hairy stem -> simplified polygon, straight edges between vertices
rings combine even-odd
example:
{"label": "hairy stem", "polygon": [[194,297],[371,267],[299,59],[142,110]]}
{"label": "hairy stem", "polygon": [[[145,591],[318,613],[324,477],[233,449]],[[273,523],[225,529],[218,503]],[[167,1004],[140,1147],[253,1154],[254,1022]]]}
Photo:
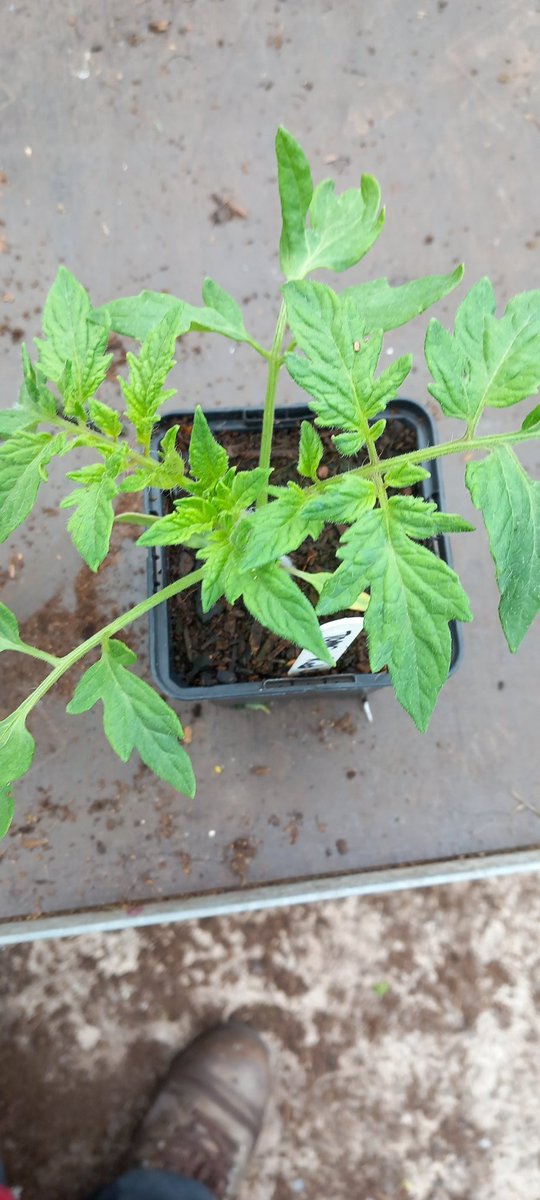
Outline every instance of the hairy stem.
{"label": "hairy stem", "polygon": [[262,346],[255,340],[250,337],[246,338],[246,344],[253,348],[257,353],[267,361],[270,361],[271,352],[267,350]]}
{"label": "hairy stem", "polygon": [[361,418],[361,431],[364,437],[366,448],[368,452],[370,467],[372,470],[372,477],[376,490],[378,500],[381,508],[387,508],[387,497],[386,490],[382,474],[382,465],[377,450],[375,442],[371,435],[370,425],[367,418]]}
{"label": "hairy stem", "polygon": [[53,666],[55,666],[61,661],[59,657],[51,654],[38,648],[24,642],[20,642],[13,646],[13,649],[36,659],[43,661]]}
{"label": "hairy stem", "polygon": [[[316,592],[320,595],[326,581],[332,577],[332,572],[321,572],[311,573],[303,571],[295,567],[288,555],[281,557],[280,563],[281,567],[289,574],[301,579],[313,587]],[[357,611],[366,611],[370,598],[369,593],[365,592],[361,592],[354,603],[348,607]]]}
{"label": "hairy stem", "polygon": [[[52,424],[56,427],[66,431],[76,440],[82,435],[85,439],[85,446],[90,446],[98,450],[102,447],[112,452],[126,443],[121,441],[112,439],[106,435],[95,432],[84,423],[76,424],[59,416],[55,418],[47,418],[47,423]],[[129,446],[129,464],[148,467],[149,456],[142,454]]]}
{"label": "hairy stem", "polygon": [[326,581],[332,576],[330,572],[321,572],[309,573],[296,568],[288,555],[284,555],[280,561],[280,566],[290,575],[301,579],[313,587],[319,596]]}
{"label": "hairy stem", "polygon": [[[286,312],[285,303],[282,302],[276,326],[273,342],[268,361],[268,372],[259,460],[259,466],[266,469],[270,468],[274,420],[276,392],[279,373],[282,364],[281,349],[286,322]],[[268,493],[265,488],[258,501],[258,506],[266,504],[268,499]]]}
{"label": "hairy stem", "polygon": [[24,718],[69,669],[88,653],[100,645],[104,640],[113,636],[155,607],[197,583],[203,578],[205,568],[201,568],[169,585],[157,593],[140,602],[105,626],[60,659],[56,659],[54,668],[30,695],[18,707],[11,716],[19,715]]}
{"label": "hairy stem", "polygon": [[[540,433],[530,430],[520,430],[512,433],[489,435],[471,438],[465,436],[459,439],[422,448],[396,456],[384,459],[379,459],[376,465],[371,462],[360,468],[352,469],[351,474],[372,478],[376,473],[381,471],[385,472],[391,468],[405,463],[410,464],[427,462],[436,458],[467,452],[474,449],[483,450],[495,449],[499,446],[516,444],[532,440],[540,440]],[[338,476],[329,479],[327,485],[331,485]]]}

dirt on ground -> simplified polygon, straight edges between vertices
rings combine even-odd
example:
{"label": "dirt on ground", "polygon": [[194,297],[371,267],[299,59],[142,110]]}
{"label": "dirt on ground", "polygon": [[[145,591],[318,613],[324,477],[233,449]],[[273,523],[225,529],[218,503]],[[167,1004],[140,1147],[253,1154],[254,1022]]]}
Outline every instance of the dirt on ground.
{"label": "dirt on ground", "polygon": [[82,1200],[96,1186],[113,1176],[135,1125],[174,1052],[199,1031],[235,1013],[253,1022],[271,1047],[275,1084],[267,1125],[239,1200],[488,1200],[531,1200],[539,1196],[538,1077],[540,1066],[539,878],[534,877],[470,884],[161,927],[5,948],[0,961],[2,1090],[0,1144],[20,1200]]}

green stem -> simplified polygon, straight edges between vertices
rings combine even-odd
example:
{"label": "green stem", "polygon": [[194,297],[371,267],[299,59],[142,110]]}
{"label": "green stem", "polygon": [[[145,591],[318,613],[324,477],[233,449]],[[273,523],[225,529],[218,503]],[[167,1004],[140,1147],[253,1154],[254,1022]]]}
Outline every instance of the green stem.
{"label": "green stem", "polygon": [[[400,455],[384,459],[379,459],[377,465],[370,463],[363,467],[353,469],[350,473],[357,476],[371,477],[380,471],[386,472],[389,468],[403,464],[423,463],[441,457],[463,453],[474,449],[483,450],[495,449],[501,445],[515,444],[532,440],[540,440],[540,433],[520,430],[509,434],[498,434],[472,438],[465,436],[457,440],[426,447]],[[331,485],[340,476],[335,476],[328,480],[327,484]]]}
{"label": "green stem", "polygon": [[481,414],[481,409],[474,418],[470,420],[467,426],[465,437],[469,441],[474,438],[476,427]]}
{"label": "green stem", "polygon": [[[77,441],[82,435],[85,447],[93,447],[99,450],[102,445],[112,452],[120,446],[124,446],[125,442],[113,440],[88,428],[84,423],[76,424],[59,416],[55,418],[47,418],[47,423],[66,431]],[[149,461],[149,456],[140,453],[129,446],[129,460],[131,464],[148,467]]]}
{"label": "green stem", "polygon": [[20,642],[13,646],[13,649],[19,652],[48,663],[53,666],[55,666],[61,661],[59,657],[48,653],[24,642]]}
{"label": "green stem", "polygon": [[[285,303],[282,302],[276,326],[273,342],[268,361],[269,365],[268,372],[259,460],[259,466],[266,469],[270,468],[275,406],[276,392],[279,373],[282,362],[281,357],[281,349],[286,322],[286,312]],[[259,499],[258,507],[267,503],[268,494],[265,488]]]}
{"label": "green stem", "polygon": [[[332,577],[332,573],[328,572],[319,572],[313,573],[305,572],[295,567],[290,561],[286,561],[282,558],[280,564],[283,569],[289,574],[301,579],[313,587],[316,592],[320,595],[327,580]],[[365,592],[361,592],[354,604],[349,607],[362,611],[366,611],[370,598],[369,593]]]}
{"label": "green stem", "polygon": [[289,574],[301,579],[313,587],[319,596],[326,581],[332,576],[330,572],[324,572],[309,573],[296,568],[291,561],[286,561],[282,558],[279,565]]}
{"label": "green stem", "polygon": [[382,475],[382,465],[379,457],[374,439],[371,436],[371,428],[367,419],[361,415],[360,422],[361,431],[364,437],[372,471],[372,474],[380,507],[385,510],[388,506],[388,500],[385,486]]}
{"label": "green stem", "polygon": [[255,340],[250,337],[246,338],[246,343],[252,347],[257,353],[267,361],[270,361],[271,352],[267,350],[263,347]]}
{"label": "green stem", "polygon": [[103,642],[157,606],[202,580],[204,573],[203,567],[172,583],[157,593],[145,599],[108,624],[63,657],[55,660],[56,664],[54,668],[30,695],[18,707],[11,716],[21,715],[25,720],[27,715],[43,697],[73,665]]}

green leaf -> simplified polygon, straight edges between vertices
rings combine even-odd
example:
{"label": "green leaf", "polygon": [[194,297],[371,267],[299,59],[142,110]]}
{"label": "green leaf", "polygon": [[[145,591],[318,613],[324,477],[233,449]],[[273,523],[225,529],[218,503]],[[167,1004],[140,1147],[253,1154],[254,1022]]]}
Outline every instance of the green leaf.
{"label": "green leaf", "polygon": [[304,273],[322,268],[337,271],[343,271],[354,265],[362,259],[381,233],[385,218],[384,209],[380,208],[381,196],[379,183],[371,175],[362,175],[359,189],[350,189],[340,196],[335,195],[335,183],[330,180],[323,181],[315,189],[309,211],[310,227],[307,231],[308,260],[304,267]]}
{"label": "green leaf", "polygon": [[193,310],[194,315],[192,320],[191,329],[199,329],[203,331],[212,331],[220,333],[234,340],[243,341],[250,340],[245,328],[242,310],[234,298],[211,279],[206,278],[203,284],[202,295],[207,309]]}
{"label": "green leaf", "polygon": [[97,427],[99,431],[112,438],[115,439],[122,433],[122,424],[119,416],[117,412],[109,406],[98,400],[95,397],[90,400],[89,407],[89,420]]}
{"label": "green leaf", "polygon": [[130,369],[129,381],[120,378],[120,383],[127,403],[126,414],[134,426],[138,440],[145,449],[149,448],[152,430],[162,404],[176,393],[176,389],[164,390],[163,385],[175,362],[174,355],[178,322],[178,314],[173,307],[150,332],[143,343],[138,357],[128,352],[127,359]]}
{"label": "green leaf", "polygon": [[528,628],[540,609],[540,483],[531,480],[510,447],[498,447],[484,461],[468,463],[466,470],[466,482],[474,504],[482,513],[487,530],[500,593],[499,613],[502,627],[511,651],[517,650]]}
{"label": "green leaf", "polygon": [[243,587],[243,600],[246,607],[253,617],[267,628],[279,636],[293,642],[301,648],[309,650],[324,662],[331,666],[335,664],[324,642],[314,610],[312,606],[289,575],[277,565],[268,565],[250,573],[248,580]]}
{"label": "green leaf", "polygon": [[468,522],[457,514],[450,514],[439,510],[434,501],[427,501],[420,497],[398,495],[389,498],[389,509],[392,516],[398,519],[403,529],[414,539],[422,540],[434,537],[441,533],[466,532],[474,531],[474,527]]}
{"label": "green leaf", "polygon": [[48,295],[43,316],[43,329],[47,340],[35,339],[39,350],[39,365],[44,377],[52,380],[58,387],[64,399],[65,410],[69,415],[82,414],[84,404],[94,393],[103,381],[113,356],[104,353],[108,338],[108,330],[90,322],[91,306],[86,291],[63,265]]}
{"label": "green leaf", "polygon": [[374,509],[344,534],[338,555],[345,561],[335,576],[341,575],[341,597],[336,586],[324,585],[317,611],[324,614],[346,605],[366,587],[370,588],[370,600],[366,613],[364,627],[367,633],[371,667],[374,672],[388,666],[397,698],[422,731],[426,730],[439,691],[448,676],[451,652],[451,637],[448,622],[454,619],[471,620],[469,602],[454,571],[431,551],[411,540],[399,506],[392,501],[411,498],[396,497],[389,501],[388,510]]}
{"label": "green leaf", "polygon": [[[346,457],[355,457],[366,442],[366,437],[364,433],[342,433],[344,434],[333,435],[332,440],[339,453]],[[383,433],[387,423],[385,419],[380,420],[369,424],[369,436],[375,442]]]}
{"label": "green leaf", "polygon": [[508,306],[514,315],[523,318],[528,316],[535,322],[540,321],[540,289],[535,289],[520,294],[516,296],[510,301]]}
{"label": "green leaf", "polygon": [[5,837],[12,823],[14,812],[14,803],[10,787],[0,789],[0,839]]}
{"label": "green leaf", "polygon": [[319,435],[310,421],[302,421],[301,428],[298,467],[298,473],[315,481],[317,477],[317,471],[324,452],[323,444]]}
{"label": "green leaf", "polygon": [[228,466],[228,457],[226,451],[214,438],[200,405],[196,405],[189,450],[189,460],[191,471],[206,487],[210,487],[218,482],[226,473]]}
{"label": "green leaf", "polygon": [[316,411],[318,424],[366,434],[366,419],[376,416],[394,396],[411,369],[412,359],[409,355],[398,359],[378,377],[374,377],[382,346],[382,334],[372,333],[366,339],[356,304],[352,300],[337,296],[328,286],[310,282],[288,283],[283,289],[289,325],[296,340],[306,357],[295,354],[287,354],[286,363],[290,376],[311,395],[310,406]]}
{"label": "green leaf", "polygon": [[35,428],[41,419],[38,413],[33,412],[29,409],[18,406],[0,412],[0,439],[8,438],[20,430],[26,429],[31,430]]}
{"label": "green leaf", "polygon": [[86,671],[79,682],[67,710],[71,714],[83,713],[101,700],[104,708],[104,730],[111,747],[125,763],[135,748],[142,760],[158,777],[189,797],[195,795],[195,781],[190,760],[180,743],[184,735],[178,716],[151,687],[126,668],[136,661],[136,655],[120,641],[112,640],[104,645],[101,659]]}
{"label": "green leaf", "polygon": [[238,551],[243,571],[251,570],[277,560],[283,555],[296,549],[308,536],[317,537],[320,533],[325,520],[317,517],[306,518],[303,511],[306,498],[302,490],[293,486],[283,491],[279,498],[260,508],[238,524],[233,539]]}
{"label": "green leaf", "polygon": [[216,530],[207,543],[200,551],[198,556],[205,561],[205,572],[201,589],[201,600],[203,612],[208,612],[224,594],[229,604],[234,604],[241,595],[246,575],[241,566],[236,548],[231,544],[228,534],[220,530]]}
{"label": "green leaf", "polygon": [[17,619],[15,615],[7,606],[0,602],[0,652],[7,650],[17,649],[22,643],[21,641]]}
{"label": "green leaf", "polygon": [[363,514],[374,507],[376,499],[376,489],[371,481],[350,473],[346,473],[329,483],[315,495],[307,501],[303,509],[303,516],[308,519],[314,517],[326,522],[345,523],[353,523]]}
{"label": "green leaf", "polygon": [[29,358],[25,344],[21,346],[23,367],[23,382],[20,389],[17,405],[5,411],[0,412],[0,438],[5,438],[22,429],[34,429],[40,422],[55,419],[57,412],[56,400],[48,389],[40,372],[34,367]]}
{"label": "green leaf", "polygon": [[54,397],[47,387],[44,376],[40,370],[34,366],[29,357],[26,347],[23,342],[21,349],[23,369],[23,383],[19,397],[19,404],[23,407],[32,411],[43,419],[54,418],[57,412],[57,404]]}
{"label": "green leaf", "polygon": [[385,277],[347,288],[342,294],[354,300],[366,329],[388,331],[392,330],[408,322],[452,291],[460,283],[465,269],[460,265],[451,274],[427,276],[399,286],[391,286]]}
{"label": "green leaf", "polygon": [[136,493],[151,487],[167,491],[183,485],[183,477],[176,474],[172,475],[168,470],[164,470],[163,464],[149,458],[147,467],[142,467],[125,477],[119,484],[119,492],[123,494]]}
{"label": "green leaf", "polygon": [[9,788],[9,785],[24,775],[31,765],[35,750],[35,743],[33,737],[26,728],[24,717],[15,713],[0,721],[0,790]]}
{"label": "green leaf", "polygon": [[108,339],[107,331],[100,332],[99,328],[87,321],[87,337],[85,357],[73,362],[67,361],[61,378],[56,383],[63,398],[64,410],[67,415],[84,415],[84,406],[97,390],[106,377],[113,355],[104,353]]}
{"label": "green leaf", "polygon": [[365,586],[360,578],[357,566],[354,560],[346,560],[325,580],[317,607],[317,614],[322,615],[330,615],[349,608],[355,601]]}
{"label": "green leaf", "polygon": [[60,266],[54,283],[48,293],[43,315],[43,331],[47,337],[45,341],[35,339],[40,352],[39,363],[45,377],[57,383],[61,380],[67,361],[81,363],[85,357],[87,341],[87,323],[91,310],[91,304],[85,289],[64,266]]}
{"label": "green leaf", "polygon": [[193,539],[205,539],[207,534],[212,530],[216,517],[216,510],[210,501],[202,497],[188,497],[178,501],[174,512],[153,523],[137,540],[137,545],[148,546],[160,546],[184,544],[192,544]]}
{"label": "green leaf", "polygon": [[529,303],[530,293],[516,297],[510,301],[501,319],[495,317],[495,299],[492,286],[488,279],[482,279],[469,293],[457,311],[454,334],[450,334],[433,318],[429,324],[425,344],[426,360],[433,377],[429,390],[447,415],[462,419],[474,427],[485,406],[508,407],[532,395],[540,388],[540,307]]}
{"label": "green leaf", "polygon": [[169,455],[176,454],[183,464],[183,460],[176,450],[177,440],[180,428],[179,424],[175,424],[168,428],[160,440],[159,448],[159,452],[162,459],[166,460]]}
{"label": "green leaf", "polygon": [[240,342],[250,342],[251,338],[245,328],[242,312],[236,301],[223,289],[208,278],[203,285],[204,307],[194,306],[167,294],[145,290],[137,296],[121,298],[92,311],[92,319],[99,323],[104,322],[116,332],[142,342],[165,316],[175,313],[176,317],[176,338],[192,330],[217,333]]}
{"label": "green leaf", "polygon": [[354,346],[362,343],[363,331],[355,304],[342,302],[331,289],[320,283],[288,283],[283,290],[287,311],[287,319],[294,337],[306,357],[291,353],[286,356],[286,366],[293,380],[309,393],[312,399],[310,405],[316,412],[319,423],[356,432],[359,418],[364,414],[357,395],[368,379],[372,379],[379,358],[382,342],[377,335],[364,344],[361,352],[355,352]]}
{"label": "green leaf", "polygon": [[283,221],[280,245],[280,259],[282,270],[288,279],[299,279],[311,271],[322,268],[338,271],[344,270],[358,262],[367,252],[379,235],[384,223],[384,210],[380,210],[380,189],[376,180],[368,175],[362,175],[359,189],[350,189],[340,196],[335,195],[335,184],[330,180],[322,181],[314,191],[308,162],[298,143],[286,130],[280,127],[276,140],[278,179]]}
{"label": "green leaf", "polygon": [[120,298],[92,310],[91,319],[95,322],[102,324],[121,335],[130,337],[142,343],[166,316],[175,316],[176,320],[174,324],[176,338],[189,331],[191,320],[190,307],[171,295],[148,290],[144,290],[136,296]]}
{"label": "green leaf", "polygon": [[111,533],[115,516],[112,501],[118,493],[119,489],[115,479],[117,463],[111,461],[105,465],[97,464],[89,469],[84,467],[81,471],[69,473],[69,477],[80,481],[84,485],[76,489],[61,501],[60,508],[75,507],[76,511],[72,515],[67,526],[76,549],[92,571],[96,572],[108,553]]}
{"label": "green leaf", "polygon": [[256,502],[266,486],[272,470],[258,467],[251,470],[238,472],[233,479],[231,488],[232,498],[239,509],[247,508]]}
{"label": "green leaf", "polygon": [[340,454],[346,457],[354,457],[365,444],[365,438],[363,434],[355,433],[345,433],[332,436],[333,443]]}
{"label": "green leaf", "polygon": [[26,518],[34,505],[40,484],[47,479],[46,467],[53,457],[62,453],[66,445],[66,439],[63,434],[55,436],[47,433],[39,433],[22,430],[17,432],[7,441],[0,445],[0,542],[4,541]]}
{"label": "green leaf", "polygon": [[206,561],[206,566],[201,588],[201,603],[203,612],[209,612],[225,592],[224,576],[231,554],[231,549],[228,537],[219,530],[213,536],[204,550],[204,557]]}
{"label": "green leaf", "polygon": [[132,493],[152,487],[165,491],[169,491],[179,487],[189,490],[189,482],[185,478],[185,466],[182,456],[176,449],[176,442],[179,429],[179,425],[174,425],[167,430],[160,443],[158,453],[158,460],[149,457],[147,464],[123,479],[119,486],[120,493]]}
{"label": "green leaf", "polygon": [[224,594],[229,604],[234,604],[241,594],[245,576],[241,568],[235,546],[230,545],[229,535],[221,529],[216,529],[204,546],[198,552],[198,557],[203,559],[205,566],[203,582],[200,591],[200,602],[202,602],[203,612],[209,612]]}
{"label": "green leaf", "polygon": [[521,427],[523,431],[540,429],[540,405],[537,405],[525,418]]}
{"label": "green leaf", "polygon": [[299,144],[285,128],[279,127],[276,137],[276,152],[278,171],[278,182],[282,215],[282,230],[280,242],[280,262],[282,271],[287,278],[293,278],[301,269],[307,253],[305,225],[309,207],[313,194],[313,185],[309,164],[305,155]]}
{"label": "green leaf", "polygon": [[159,488],[166,490],[180,486],[180,482],[185,487],[185,466],[183,457],[176,448],[177,441],[180,425],[173,425],[167,431],[161,440],[158,453],[159,457]]}
{"label": "green leaf", "polygon": [[370,424],[370,428],[369,431],[371,439],[375,441],[381,436],[385,429],[387,423],[385,419],[382,419]]}
{"label": "green leaf", "polygon": [[411,464],[404,462],[388,469],[385,474],[385,483],[387,487],[397,488],[406,487],[422,481],[430,477],[430,472],[418,464]]}

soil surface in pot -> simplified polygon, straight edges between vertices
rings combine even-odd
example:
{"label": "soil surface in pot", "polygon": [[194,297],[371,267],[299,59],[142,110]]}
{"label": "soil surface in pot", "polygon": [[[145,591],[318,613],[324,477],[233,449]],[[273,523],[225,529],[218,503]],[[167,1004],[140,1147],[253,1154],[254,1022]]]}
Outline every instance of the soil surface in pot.
{"label": "soil surface in pot", "polygon": [[[202,612],[199,587],[174,597],[169,606],[171,626],[174,671],[185,683],[197,686],[243,683],[285,677],[300,651],[294,644],[270,632],[253,619],[240,601],[233,606],[221,599],[207,615]],[[309,539],[290,556],[296,567],[307,572],[334,571],[339,563],[335,555],[344,526],[327,525],[316,543]],[[301,419],[294,426],[275,429],[272,459],[274,466],[272,484],[283,485],[290,479],[301,481],[296,470]],[[260,432],[253,430],[220,431],[219,439],[228,452],[231,464],[242,470],[254,469],[258,462]],[[378,443],[380,457],[389,457],[417,448],[415,428],[405,420],[391,419]],[[326,449],[318,475],[324,478],[364,464],[368,459],[361,453],[353,458],[344,458],[337,453],[331,440],[331,430],[318,430]],[[324,668],[324,674],[370,673],[366,636],[362,633],[344,654],[335,669]],[[168,582],[172,582],[200,566],[193,552],[181,547],[167,547],[166,554]],[[178,437],[178,448],[186,456],[191,432],[190,423],[182,423]],[[295,580],[312,602],[316,603],[316,595],[311,586]],[[328,620],[350,616],[350,611],[335,614]],[[168,502],[172,511],[172,498]]]}

